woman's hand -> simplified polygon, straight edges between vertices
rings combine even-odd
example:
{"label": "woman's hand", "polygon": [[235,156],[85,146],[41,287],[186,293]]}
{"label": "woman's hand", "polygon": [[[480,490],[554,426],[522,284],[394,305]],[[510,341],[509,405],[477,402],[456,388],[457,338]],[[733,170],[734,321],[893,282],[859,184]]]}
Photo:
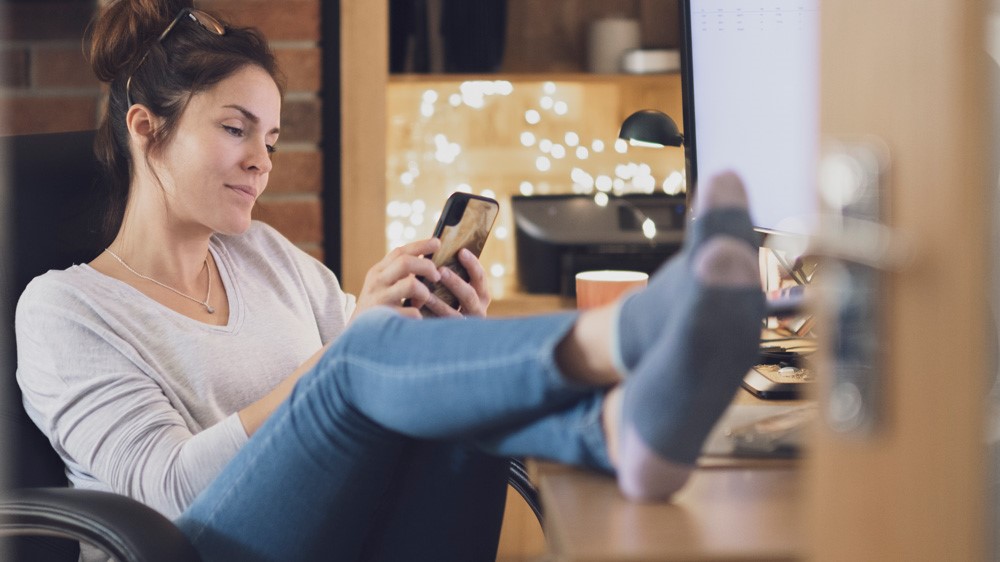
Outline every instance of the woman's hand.
{"label": "woman's hand", "polygon": [[[367,272],[361,292],[358,296],[355,317],[362,312],[377,306],[391,306],[406,316],[420,318],[419,308],[431,300],[439,301],[417,277],[417,275],[434,282],[441,280],[441,276],[431,261],[422,256],[431,254],[439,248],[440,240],[434,238],[414,242],[394,249]],[[402,307],[404,299],[411,299],[412,307]]]}
{"label": "woman's hand", "polygon": [[[421,318],[420,308],[425,306],[431,312],[440,317],[475,316],[484,316],[491,299],[487,288],[485,272],[478,259],[467,250],[459,251],[459,263],[469,272],[470,282],[466,282],[447,268],[435,269],[432,261],[423,257],[436,251],[440,245],[440,240],[432,238],[411,243],[395,249],[369,270],[358,298],[354,316],[376,306],[391,306],[408,317]],[[458,298],[461,313],[437,298],[417,277],[418,276],[433,282],[440,282]],[[411,307],[403,307],[402,302],[410,299]]]}
{"label": "woman's hand", "polygon": [[463,266],[469,275],[469,282],[464,281],[461,277],[447,268],[443,267],[438,270],[441,278],[440,283],[457,297],[460,306],[459,310],[455,310],[439,299],[435,298],[426,303],[426,307],[438,317],[470,316],[485,317],[491,298],[487,284],[485,271],[480,262],[468,249],[461,249],[458,254],[459,263]]}

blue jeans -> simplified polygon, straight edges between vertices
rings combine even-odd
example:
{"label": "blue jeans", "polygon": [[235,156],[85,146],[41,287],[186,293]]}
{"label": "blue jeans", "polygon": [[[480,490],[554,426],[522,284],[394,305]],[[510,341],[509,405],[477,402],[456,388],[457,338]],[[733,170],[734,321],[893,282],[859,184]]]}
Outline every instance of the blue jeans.
{"label": "blue jeans", "polygon": [[408,525],[435,518],[444,526],[461,524],[470,516],[457,508],[436,510],[434,505],[409,500],[420,495],[414,489],[446,489],[453,478],[463,485],[462,466],[438,476],[405,464],[414,447],[441,446],[441,466],[459,450],[482,450],[498,456],[534,456],[611,472],[600,417],[605,391],[567,382],[555,364],[554,349],[576,320],[576,313],[514,319],[408,320],[385,308],[364,313],[297,385],[292,394],[176,523],[207,560],[285,560],[391,558],[380,549],[391,547],[408,559],[446,559],[448,545],[426,540],[405,545]]}

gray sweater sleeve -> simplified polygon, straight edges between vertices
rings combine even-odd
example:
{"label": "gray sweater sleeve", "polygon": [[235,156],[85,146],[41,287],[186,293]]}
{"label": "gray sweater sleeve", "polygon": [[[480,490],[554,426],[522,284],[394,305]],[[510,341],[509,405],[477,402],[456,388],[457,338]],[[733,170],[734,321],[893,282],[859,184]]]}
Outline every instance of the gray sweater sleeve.
{"label": "gray sweater sleeve", "polygon": [[45,432],[58,453],[67,461],[67,469],[105,484],[113,491],[135,498],[171,518],[177,516],[218,473],[248,439],[236,413],[194,435],[171,399],[172,389],[158,385],[141,353],[112,330],[85,302],[51,284],[33,283],[22,298],[17,311],[18,375],[28,413]]}

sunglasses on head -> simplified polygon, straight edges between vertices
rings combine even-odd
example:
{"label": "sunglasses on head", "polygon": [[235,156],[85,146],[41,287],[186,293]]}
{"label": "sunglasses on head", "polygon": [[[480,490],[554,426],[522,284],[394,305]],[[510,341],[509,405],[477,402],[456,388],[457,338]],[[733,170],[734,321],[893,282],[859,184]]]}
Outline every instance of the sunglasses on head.
{"label": "sunglasses on head", "polygon": [[[225,26],[214,17],[200,10],[189,8],[183,8],[160,35],[157,40],[157,43],[161,43],[182,20],[189,19],[200,25],[204,29],[216,35],[221,36],[225,35],[226,31]],[[151,47],[143,56],[127,80],[125,90],[128,107],[132,107],[133,103],[130,92],[132,79],[135,73],[142,65],[148,57],[151,49]]]}

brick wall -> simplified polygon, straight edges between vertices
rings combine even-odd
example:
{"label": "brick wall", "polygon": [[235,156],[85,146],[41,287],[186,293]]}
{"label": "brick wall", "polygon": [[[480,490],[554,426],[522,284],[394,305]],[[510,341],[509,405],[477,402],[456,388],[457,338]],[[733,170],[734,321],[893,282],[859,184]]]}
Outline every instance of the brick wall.
{"label": "brick wall", "polygon": [[[282,113],[282,133],[268,188],[257,205],[256,217],[271,224],[306,251],[322,260],[322,215],[321,211],[322,161],[318,146],[321,140],[320,67],[320,0],[196,0],[197,7],[217,12],[234,25],[252,25],[260,28],[270,40],[288,80],[288,85]],[[95,128],[98,122],[102,96],[101,86],[93,76],[82,55],[82,35],[96,3],[91,0],[40,0],[32,2],[7,3],[0,14],[0,135],[80,130]]]}

